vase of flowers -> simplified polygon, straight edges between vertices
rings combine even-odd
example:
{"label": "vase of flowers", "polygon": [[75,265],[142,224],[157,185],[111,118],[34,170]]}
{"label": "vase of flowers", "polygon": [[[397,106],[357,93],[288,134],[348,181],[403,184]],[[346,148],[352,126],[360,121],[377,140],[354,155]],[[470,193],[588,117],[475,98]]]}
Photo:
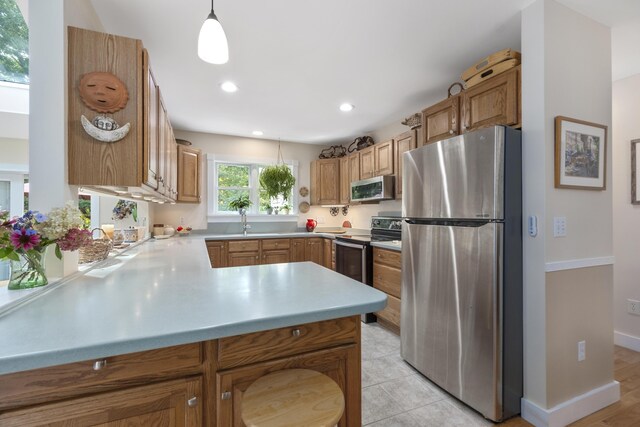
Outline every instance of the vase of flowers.
{"label": "vase of flowers", "polygon": [[92,242],[91,232],[83,228],[84,224],[80,212],[70,201],[64,208],[54,208],[47,216],[36,211],[27,211],[23,216],[9,219],[8,212],[0,212],[0,259],[9,259],[11,271],[8,286],[9,290],[33,288],[46,285],[48,281],[45,272],[45,252],[48,247],[54,245],[56,255],[60,260],[62,256],[61,251],[73,251]]}

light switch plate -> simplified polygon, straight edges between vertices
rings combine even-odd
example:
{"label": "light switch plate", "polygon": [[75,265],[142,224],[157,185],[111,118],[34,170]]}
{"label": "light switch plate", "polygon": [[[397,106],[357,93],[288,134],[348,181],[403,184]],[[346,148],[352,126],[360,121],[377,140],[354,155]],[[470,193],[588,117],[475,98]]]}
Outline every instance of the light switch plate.
{"label": "light switch plate", "polygon": [[566,217],[554,217],[554,237],[566,237],[567,233],[567,230]]}

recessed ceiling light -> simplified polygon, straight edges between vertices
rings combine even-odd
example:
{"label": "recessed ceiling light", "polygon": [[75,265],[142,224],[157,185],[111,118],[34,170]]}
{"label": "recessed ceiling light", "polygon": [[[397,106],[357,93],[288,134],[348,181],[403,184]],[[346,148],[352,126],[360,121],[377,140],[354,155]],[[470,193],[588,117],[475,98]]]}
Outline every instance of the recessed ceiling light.
{"label": "recessed ceiling light", "polygon": [[263,134],[263,132],[259,130],[255,130],[251,133],[255,136],[262,136]]}
{"label": "recessed ceiling light", "polygon": [[345,103],[341,104],[340,107],[339,107],[341,111],[346,112],[352,111],[354,109],[354,105],[347,103]]}
{"label": "recessed ceiling light", "polygon": [[221,84],[221,89],[226,92],[231,93],[235,92],[238,90],[238,86],[234,83],[230,81],[227,81]]}

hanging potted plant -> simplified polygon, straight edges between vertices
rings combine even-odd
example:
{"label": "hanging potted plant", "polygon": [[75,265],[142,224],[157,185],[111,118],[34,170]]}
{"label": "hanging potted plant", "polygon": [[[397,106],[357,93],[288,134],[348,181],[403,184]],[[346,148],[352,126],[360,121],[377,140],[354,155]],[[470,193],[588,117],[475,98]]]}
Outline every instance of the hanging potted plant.
{"label": "hanging potted plant", "polygon": [[261,185],[270,199],[276,199],[281,195],[283,200],[285,203],[289,198],[296,181],[289,167],[284,162],[282,155],[280,144],[278,145],[278,161],[276,165],[268,166],[263,169],[259,178]]}
{"label": "hanging potted plant", "polygon": [[233,200],[229,203],[229,207],[236,210],[242,215],[246,210],[252,203],[250,200],[248,195],[242,195]]}

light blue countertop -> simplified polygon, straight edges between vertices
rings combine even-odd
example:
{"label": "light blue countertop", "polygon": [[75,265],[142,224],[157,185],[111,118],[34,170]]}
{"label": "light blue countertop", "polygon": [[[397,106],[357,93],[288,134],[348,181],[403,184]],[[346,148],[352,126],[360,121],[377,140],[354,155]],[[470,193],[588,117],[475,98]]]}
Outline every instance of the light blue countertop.
{"label": "light blue countertop", "polygon": [[195,236],[151,240],[105,262],[105,266],[94,269],[0,316],[0,374],[8,373],[218,338],[377,311],[386,305],[386,294],[311,262],[211,269],[204,240],[214,236]]}
{"label": "light blue countertop", "polygon": [[248,233],[246,236],[242,234],[199,234],[199,236],[203,237],[207,240],[229,240],[252,239],[286,238],[325,238],[334,239],[338,236],[345,235],[370,235],[370,230],[362,230],[350,229],[343,233],[333,233],[320,231],[314,232],[295,232],[273,233]]}
{"label": "light blue countertop", "polygon": [[[402,250],[400,241],[394,241],[390,242],[384,241],[380,241],[382,242],[372,242],[371,245],[375,247],[397,251],[401,252],[401,250]],[[393,243],[396,242],[398,243]]]}

